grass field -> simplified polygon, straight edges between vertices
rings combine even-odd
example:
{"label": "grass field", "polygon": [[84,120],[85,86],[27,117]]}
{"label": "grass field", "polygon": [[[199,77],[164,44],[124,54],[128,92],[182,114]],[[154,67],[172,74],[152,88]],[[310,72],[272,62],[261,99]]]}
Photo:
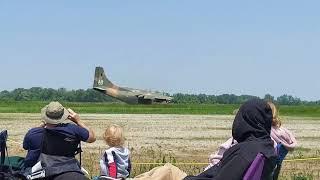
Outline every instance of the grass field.
{"label": "grass field", "polygon": [[[232,105],[210,104],[199,105],[197,104],[186,104],[188,105],[180,104],[156,105],[131,105],[115,103],[74,103],[66,102],[68,103],[63,103],[65,107],[69,107],[80,113],[113,114],[185,114],[208,115],[212,115],[216,114],[225,115],[232,115],[235,109],[239,108],[240,105]],[[49,102],[0,102],[0,113],[38,113],[42,107],[43,107]],[[320,106],[280,106],[280,114],[284,116],[316,117],[320,117]]]}
{"label": "grass field", "polygon": [[[219,145],[231,136],[231,125],[234,117],[231,115],[182,115],[160,114],[81,114],[83,121],[93,128],[99,138],[94,144],[83,144],[84,153],[83,154],[84,167],[93,175],[98,174],[98,161],[101,154],[106,147],[101,137],[105,127],[111,123],[115,123],[123,126],[125,131],[127,140],[126,145],[132,151],[133,171],[133,176],[145,172],[158,165],[141,165],[136,163],[147,162],[155,162],[159,163],[168,162],[174,163],[181,162],[185,162],[206,163],[209,155],[217,150],[218,145]],[[287,159],[307,158],[320,156],[320,145],[319,141],[320,135],[320,117],[283,117],[283,124],[294,133],[298,140],[299,146],[295,151],[287,156]],[[22,148],[21,144],[25,134],[29,129],[38,125],[40,121],[40,114],[36,113],[0,113],[0,129],[8,129],[9,136],[8,146],[10,155],[18,154],[24,156],[25,152]],[[320,179],[320,161],[314,160],[309,161],[304,161],[284,162],[283,169],[281,175],[281,179],[291,179],[295,176],[298,178]],[[194,164],[189,165],[177,164],[178,167],[189,174],[197,174],[207,165],[203,164],[196,165]]]}

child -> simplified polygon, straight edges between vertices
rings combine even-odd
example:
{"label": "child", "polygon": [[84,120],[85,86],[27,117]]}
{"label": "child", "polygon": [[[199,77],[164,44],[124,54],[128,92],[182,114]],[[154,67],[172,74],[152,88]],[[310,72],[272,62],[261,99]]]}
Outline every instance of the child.
{"label": "child", "polygon": [[272,123],[271,134],[270,135],[272,140],[276,143],[277,147],[276,146],[278,156],[276,169],[274,171],[273,176],[273,180],[277,180],[281,169],[282,163],[282,162],[289,151],[293,151],[296,146],[297,146],[297,142],[295,138],[291,132],[285,128],[281,126],[281,122],[278,116],[278,112],[275,105],[271,102],[268,102],[268,103],[272,110],[273,114],[273,119]]}
{"label": "child", "polygon": [[[281,167],[281,163],[284,158],[286,154],[286,152],[283,153],[283,149],[285,151],[293,151],[296,146],[297,146],[297,142],[295,138],[291,132],[285,128],[281,126],[281,122],[278,116],[278,111],[275,106],[272,102],[268,102],[269,105],[272,111],[273,116],[271,132],[270,134],[271,138],[274,142],[275,149],[276,148],[281,146],[278,145],[282,145],[284,147],[280,152],[278,151],[280,158],[277,168],[279,168],[279,172]],[[205,168],[205,170],[209,169],[211,167],[219,163],[222,158],[225,151],[234,145],[238,142],[232,138],[234,137],[231,137],[224,143],[220,145],[218,150],[215,154],[211,154],[209,157],[209,166]]]}
{"label": "child", "polygon": [[275,105],[271,102],[268,102],[268,103],[272,110],[273,114],[273,118],[271,132],[271,137],[277,144],[281,144],[289,151],[293,151],[296,146],[297,146],[297,142],[295,138],[291,132],[285,128],[281,126],[281,122],[278,116],[278,112]]}
{"label": "child", "polygon": [[120,126],[116,125],[110,125],[105,131],[103,138],[109,147],[105,152],[101,158],[100,161],[100,176],[101,178],[105,177],[109,177],[117,179],[125,179],[129,177],[131,169],[130,155],[130,151],[126,148],[123,147],[124,141],[123,129]]}

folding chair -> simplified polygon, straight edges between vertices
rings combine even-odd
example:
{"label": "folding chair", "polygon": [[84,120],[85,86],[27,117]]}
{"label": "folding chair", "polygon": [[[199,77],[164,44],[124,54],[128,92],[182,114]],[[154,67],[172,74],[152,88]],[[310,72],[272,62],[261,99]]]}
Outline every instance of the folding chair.
{"label": "folding chair", "polygon": [[0,161],[0,169],[1,167],[0,171],[1,170],[4,168],[4,164],[6,156],[7,148],[6,143],[8,134],[7,136],[7,130],[3,130],[5,131],[0,132],[0,158],[1,156]]}
{"label": "folding chair", "polygon": [[273,180],[277,180],[280,173],[281,167],[282,167],[282,163],[288,153],[288,150],[280,143],[278,144],[277,145],[277,156],[276,167],[273,173]]}
{"label": "folding chair", "polygon": [[[82,152],[81,148],[80,141],[77,141],[75,137],[71,137],[70,135],[63,134],[55,130],[49,129],[45,129],[41,147],[41,153],[39,158],[39,162],[34,166],[33,166],[31,170],[31,174],[26,177],[29,179],[35,179],[47,177],[50,177],[67,172],[77,172],[81,173],[81,152]],[[75,157],[78,154],[80,154],[80,164]]]}
{"label": "folding chair", "polygon": [[254,160],[251,164],[250,166],[246,172],[244,178],[243,176],[243,180],[260,180],[261,178],[262,173],[264,165],[265,160],[265,156],[263,154],[259,153],[258,153]]}
{"label": "folding chair", "polygon": [[[3,130],[5,131],[0,132],[0,179],[13,179],[11,180],[18,179],[25,179],[24,176],[20,173],[21,169],[21,166],[23,166],[23,158],[15,156],[16,157],[9,157],[8,154],[7,145],[6,143],[8,135],[7,130]],[[12,160],[13,162],[13,163],[11,162]]]}

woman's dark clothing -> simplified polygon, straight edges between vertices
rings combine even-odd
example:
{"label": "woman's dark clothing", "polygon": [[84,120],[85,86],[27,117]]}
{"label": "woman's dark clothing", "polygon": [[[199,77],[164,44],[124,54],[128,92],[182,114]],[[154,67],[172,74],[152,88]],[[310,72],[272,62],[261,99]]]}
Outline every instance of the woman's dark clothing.
{"label": "woman's dark clothing", "polygon": [[232,132],[233,137],[238,143],[225,152],[220,162],[206,171],[197,176],[187,176],[184,180],[204,180],[208,179],[219,180],[241,180],[243,177],[258,153],[262,153],[266,158],[261,178],[263,180],[267,180],[272,179],[272,172],[275,166],[277,156],[273,144],[273,142],[270,137],[271,124],[272,120],[272,111],[268,104],[264,101],[259,99],[251,99],[241,106],[237,114],[233,123]]}

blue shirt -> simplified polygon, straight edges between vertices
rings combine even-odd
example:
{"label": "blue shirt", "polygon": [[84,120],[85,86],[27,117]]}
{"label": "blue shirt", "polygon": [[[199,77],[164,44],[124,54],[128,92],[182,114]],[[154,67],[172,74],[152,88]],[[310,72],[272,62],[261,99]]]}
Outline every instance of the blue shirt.
{"label": "blue shirt", "polygon": [[[41,152],[40,150],[44,132],[44,128],[40,127],[36,127],[29,130],[27,134],[25,135],[23,143],[23,148],[28,151],[28,152],[25,159],[25,167],[31,167],[37,163],[39,157]],[[87,141],[89,137],[89,133],[87,129],[81,127],[74,124],[62,124],[53,128],[49,128],[66,135],[70,135],[70,137],[75,137],[79,141]]]}

